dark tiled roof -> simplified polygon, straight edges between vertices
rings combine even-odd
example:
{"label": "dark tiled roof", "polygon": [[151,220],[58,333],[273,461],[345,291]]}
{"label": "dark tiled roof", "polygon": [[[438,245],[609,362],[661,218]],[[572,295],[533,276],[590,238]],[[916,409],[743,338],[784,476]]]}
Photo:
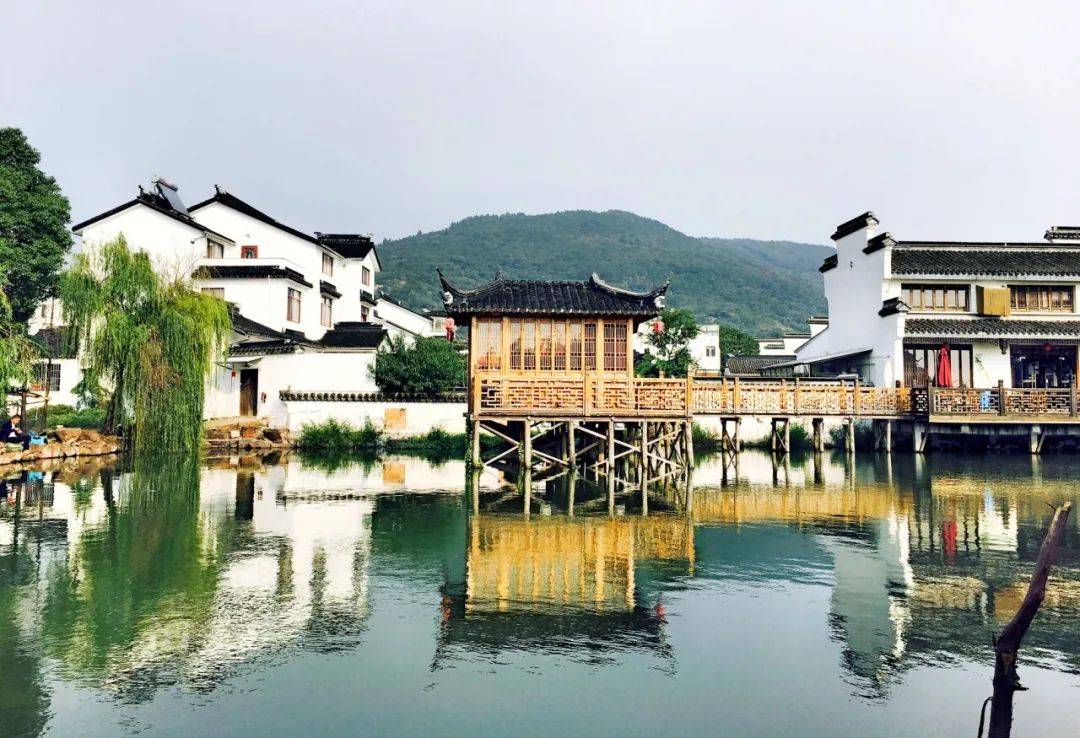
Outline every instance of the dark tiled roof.
{"label": "dark tiled roof", "polygon": [[872,211],[868,211],[839,225],[831,237],[834,241],[856,232],[863,228],[875,225],[879,222]]}
{"label": "dark tiled roof", "polygon": [[825,258],[824,262],[819,268],[819,272],[823,273],[835,268],[838,264],[838,255],[834,254]]}
{"label": "dark tiled roof", "polygon": [[895,245],[895,241],[889,233],[885,232],[874,237],[868,240],[866,247],[863,248],[863,252],[867,254],[873,253],[886,247]]}
{"label": "dark tiled roof", "polygon": [[908,312],[909,306],[898,297],[883,300],[882,306],[879,310],[879,316],[884,317],[896,314],[902,312]]}
{"label": "dark tiled roof", "polygon": [[793,361],[797,358],[793,355],[728,355],[724,361],[725,371],[728,375],[751,376],[758,376],[762,369],[777,364]]}
{"label": "dark tiled roof", "polygon": [[142,205],[198,231],[210,234],[218,238],[231,242],[231,239],[199,223],[189,216],[172,209],[164,198],[155,193],[145,192],[140,189],[139,194],[133,199],[107,211],[74,225],[71,231],[78,232],[84,228],[136,205]]}
{"label": "dark tiled roof", "polygon": [[42,351],[46,357],[50,356],[55,359],[70,359],[76,357],[77,347],[77,339],[68,326],[43,328],[29,337]]}
{"label": "dark tiled roof", "polygon": [[[325,247],[334,251],[345,258],[354,258],[361,259],[365,257],[375,248],[374,243],[370,237],[359,234],[332,234],[316,233],[318,242]],[[376,261],[378,261],[378,255],[376,250]]]}
{"label": "dark tiled roof", "polygon": [[284,338],[284,334],[271,328],[246,317],[241,314],[236,306],[230,303],[230,315],[234,331],[246,336],[257,336],[262,338],[275,339]]}
{"label": "dark tiled roof", "polygon": [[460,290],[449,284],[440,271],[439,276],[442,287],[446,312],[453,317],[480,314],[528,314],[615,315],[647,318],[657,316],[662,308],[668,283],[650,292],[644,293],[633,292],[607,285],[594,274],[586,281],[554,281],[497,279],[485,286],[472,290]]}
{"label": "dark tiled roof", "polygon": [[341,297],[341,293],[337,290],[336,286],[329,282],[324,280],[320,280],[320,294],[327,295],[336,299]]}
{"label": "dark tiled roof", "polygon": [[219,186],[215,185],[215,195],[188,208],[191,213],[212,203],[219,203],[236,211],[286,232],[292,235],[315,244],[319,243],[318,239],[311,235],[281,223],[269,215],[259,210],[248,203],[230,194]]}
{"label": "dark tiled roof", "polygon": [[312,287],[311,283],[307,282],[300,273],[290,268],[274,265],[227,265],[225,266],[200,266],[193,271],[192,275],[193,279],[229,279],[270,278],[287,279],[307,287]]}
{"label": "dark tiled roof", "polygon": [[268,354],[282,354],[295,352],[298,347],[298,343],[286,338],[258,341],[247,341],[235,343],[230,347],[229,354],[233,356],[238,356]]}
{"label": "dark tiled roof", "polygon": [[386,331],[381,325],[368,322],[340,322],[335,324],[334,328],[326,332],[316,345],[328,348],[357,348],[376,349],[381,345],[386,335]]}
{"label": "dark tiled roof", "polygon": [[952,244],[935,245],[907,242],[892,251],[892,273],[896,275],[954,275],[1009,276],[1035,275],[1044,276],[1080,276],[1080,251],[1069,247],[1044,244],[1012,245],[1008,248],[993,248],[993,244],[969,244],[962,247]]}
{"label": "dark tiled roof", "polygon": [[1080,226],[1054,226],[1047,230],[1044,237],[1048,240],[1080,240]]}
{"label": "dark tiled roof", "polygon": [[990,318],[960,319],[934,318],[908,318],[905,324],[905,336],[951,337],[1024,338],[1038,339],[1060,337],[1080,337],[1080,320],[1046,320]]}

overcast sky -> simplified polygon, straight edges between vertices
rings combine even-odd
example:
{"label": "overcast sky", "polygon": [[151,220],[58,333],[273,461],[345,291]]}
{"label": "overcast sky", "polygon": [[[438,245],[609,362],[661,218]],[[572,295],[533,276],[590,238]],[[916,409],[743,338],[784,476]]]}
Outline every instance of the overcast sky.
{"label": "overcast sky", "polygon": [[159,173],[175,181],[187,203],[206,196],[215,182],[293,226],[309,230],[369,232],[381,239],[444,227],[472,214],[615,208],[654,217],[690,234],[827,242],[833,226],[869,208],[897,238],[1038,240],[1048,225],[1080,223],[1080,2],[775,2],[377,2],[310,0],[139,0],[0,0],[0,124],[22,127],[70,198],[74,219],[89,217],[134,195],[136,185]]}

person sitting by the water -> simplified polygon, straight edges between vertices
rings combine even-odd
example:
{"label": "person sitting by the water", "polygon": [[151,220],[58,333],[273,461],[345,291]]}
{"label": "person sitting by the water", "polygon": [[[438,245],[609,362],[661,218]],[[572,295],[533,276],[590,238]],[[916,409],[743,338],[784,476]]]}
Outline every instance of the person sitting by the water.
{"label": "person sitting by the water", "polygon": [[21,444],[24,450],[29,449],[31,437],[22,431],[21,424],[21,415],[15,414],[0,426],[0,438],[3,442]]}

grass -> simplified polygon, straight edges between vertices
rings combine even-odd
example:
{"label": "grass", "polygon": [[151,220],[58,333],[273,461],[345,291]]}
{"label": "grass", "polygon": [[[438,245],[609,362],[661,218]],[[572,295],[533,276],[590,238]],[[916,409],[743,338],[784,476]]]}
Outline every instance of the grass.
{"label": "grass", "polygon": [[[465,458],[468,446],[467,433],[451,433],[440,427],[433,428],[423,435],[400,438],[390,438],[368,419],[362,428],[357,428],[346,422],[331,419],[320,423],[306,425],[302,428],[297,444],[306,458],[325,457],[329,463],[338,465],[358,454],[369,457],[382,451],[420,456],[434,463],[441,463],[454,458]],[[483,435],[480,440],[485,448],[497,444],[497,440]]]}
{"label": "grass", "polygon": [[382,446],[384,441],[382,432],[368,419],[362,428],[357,428],[346,422],[330,419],[324,422],[304,425],[298,439],[298,447],[303,450],[317,450],[327,452],[339,452],[357,450],[376,450]]}

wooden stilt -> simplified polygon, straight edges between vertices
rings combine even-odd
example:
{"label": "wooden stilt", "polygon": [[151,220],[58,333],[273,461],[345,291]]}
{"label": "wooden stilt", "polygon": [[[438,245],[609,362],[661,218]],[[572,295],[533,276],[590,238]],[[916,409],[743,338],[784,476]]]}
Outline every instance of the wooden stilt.
{"label": "wooden stilt", "polygon": [[824,418],[812,418],[812,450],[817,453],[824,452],[824,435],[823,430]]}
{"label": "wooden stilt", "polygon": [[688,420],[684,424],[684,433],[683,437],[685,462],[687,467],[692,468],[695,466],[695,454],[693,446],[693,426],[692,421]]}
{"label": "wooden stilt", "polygon": [[783,451],[785,455],[790,455],[790,419],[783,419]]}
{"label": "wooden stilt", "polygon": [[849,418],[846,420],[845,437],[845,451],[850,454],[855,453],[855,422],[854,418]]}
{"label": "wooden stilt", "polygon": [[569,464],[572,470],[577,468],[577,454],[575,433],[577,424],[577,421],[572,420],[567,422],[568,457]]}
{"label": "wooden stilt", "polygon": [[477,467],[481,466],[482,462],[480,452],[480,424],[479,420],[474,419],[471,423],[470,452],[470,462],[472,466]]}
{"label": "wooden stilt", "polygon": [[609,419],[607,425],[607,457],[606,462],[607,473],[609,476],[614,474],[615,464],[615,423],[613,419]]}
{"label": "wooden stilt", "polygon": [[641,425],[642,434],[641,439],[641,452],[643,464],[641,482],[642,514],[647,515],[647,494],[649,474],[648,441],[649,435],[647,422],[643,421]]}
{"label": "wooden stilt", "polygon": [[576,490],[577,473],[576,468],[572,467],[571,468],[567,476],[568,512],[568,517],[574,517],[575,494]]}

